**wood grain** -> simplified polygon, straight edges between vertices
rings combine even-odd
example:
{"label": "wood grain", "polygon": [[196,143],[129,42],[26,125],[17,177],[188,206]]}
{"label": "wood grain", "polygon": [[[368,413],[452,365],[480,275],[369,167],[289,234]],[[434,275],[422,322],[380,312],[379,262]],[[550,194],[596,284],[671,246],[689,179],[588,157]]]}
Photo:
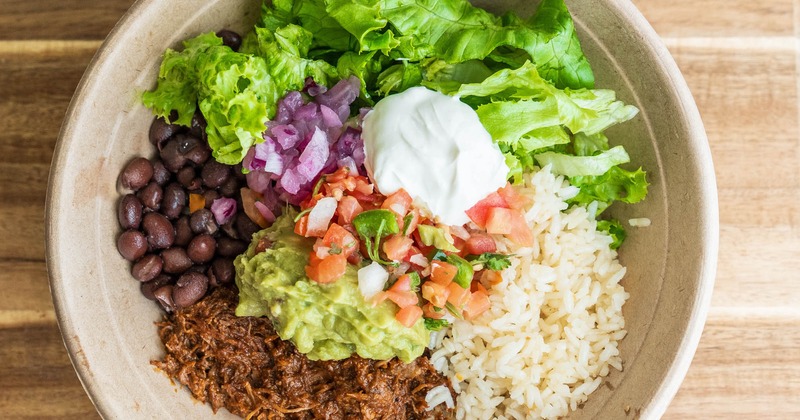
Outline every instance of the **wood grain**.
{"label": "wood grain", "polygon": [[[718,272],[709,320],[692,366],[665,419],[800,418],[800,264],[800,131],[798,101],[798,21],[800,0],[637,0],[633,1],[668,45],[692,90],[707,129],[719,186],[721,241]],[[132,0],[87,1],[83,0],[0,0],[0,201],[0,347],[0,418],[98,418],[71,365],[56,325],[44,260],[44,203],[49,166],[58,132],[71,96],[93,54]]]}

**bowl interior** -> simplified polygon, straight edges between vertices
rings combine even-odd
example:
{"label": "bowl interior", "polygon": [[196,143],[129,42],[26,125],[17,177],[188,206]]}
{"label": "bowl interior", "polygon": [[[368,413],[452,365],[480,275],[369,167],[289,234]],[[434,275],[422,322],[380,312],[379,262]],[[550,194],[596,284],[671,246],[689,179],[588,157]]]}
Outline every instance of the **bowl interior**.
{"label": "bowl interior", "polygon": [[[141,296],[138,283],[129,275],[129,264],[116,253],[118,191],[115,184],[121,168],[134,156],[153,154],[146,135],[153,115],[139,103],[139,94],[154,85],[163,49],[179,46],[181,40],[199,33],[226,28],[242,31],[258,18],[260,0],[168,1],[143,0],[133,6],[102,47],[80,85],[69,110],[53,160],[47,207],[48,265],[59,324],[75,368],[99,412],[105,417],[198,418],[212,413],[209,406],[198,403],[148,364],[163,353],[154,323],[162,316],[155,305]],[[718,227],[715,181],[707,141],[694,103],[674,62],[647,23],[629,2],[578,0],[569,2],[584,49],[597,75],[597,86],[616,90],[620,98],[640,108],[638,117],[608,132],[612,143],[625,145],[634,162],[649,172],[650,192],[646,202],[632,206],[612,206],[611,215],[623,221],[636,217],[650,217],[651,227],[631,228],[620,257],[629,270],[623,282],[631,296],[624,308],[628,336],[619,344],[625,370],[613,373],[572,418],[618,418],[629,415],[656,417],[663,413],[684,376],[699,339],[709,302],[716,263]],[[527,16],[536,4],[524,1],[491,1],[475,2],[497,11],[513,9]],[[217,416],[230,416],[224,409]]]}

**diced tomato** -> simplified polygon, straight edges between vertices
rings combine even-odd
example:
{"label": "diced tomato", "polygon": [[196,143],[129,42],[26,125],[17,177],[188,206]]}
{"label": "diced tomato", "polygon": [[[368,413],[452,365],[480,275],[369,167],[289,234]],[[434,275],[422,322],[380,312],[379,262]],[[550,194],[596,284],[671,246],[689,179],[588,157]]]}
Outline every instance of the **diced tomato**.
{"label": "diced tomato", "polygon": [[337,207],[338,217],[338,223],[343,225],[352,223],[353,218],[357,215],[363,211],[363,208],[356,198],[351,196],[344,196],[339,202]]}
{"label": "diced tomato", "polygon": [[403,293],[412,291],[411,284],[411,276],[407,274],[401,275],[389,289],[391,291]]}
{"label": "diced tomato", "polygon": [[512,230],[512,218],[514,213],[511,209],[498,207],[493,207],[487,210],[486,227],[487,232],[491,234],[509,234]]}
{"label": "diced tomato", "polygon": [[418,321],[423,314],[423,310],[419,306],[411,305],[400,309],[396,315],[396,319],[403,325],[410,328]]}
{"label": "diced tomato", "polygon": [[491,304],[488,295],[483,291],[479,291],[471,293],[468,301],[463,309],[463,315],[465,319],[470,320],[475,318],[490,308]]}
{"label": "diced tomato", "polygon": [[306,214],[301,217],[295,224],[294,231],[297,234],[301,236],[306,236],[307,231],[308,219],[308,215]]}
{"label": "diced tomato", "polygon": [[392,290],[391,289],[386,291],[382,292],[383,296],[380,300],[388,299],[395,303],[398,307],[403,308],[410,306],[416,306],[419,302],[418,295],[414,292],[407,291],[403,292]]}
{"label": "diced tomato", "polygon": [[400,261],[404,259],[410,251],[414,241],[410,237],[399,235],[392,235],[382,243],[383,250],[389,260],[396,261]]}
{"label": "diced tomato", "polygon": [[352,233],[340,225],[332,222],[322,239],[323,246],[330,247],[332,250],[338,248],[345,257],[346,258],[358,250],[358,241]]}
{"label": "diced tomato", "polygon": [[474,233],[465,241],[464,249],[467,254],[478,255],[485,253],[492,253],[497,250],[496,243],[494,239],[490,235],[482,233]]}
{"label": "diced tomato", "polygon": [[463,288],[456,283],[452,281],[447,287],[449,291],[449,294],[447,298],[447,301],[457,308],[461,309],[468,301],[471,293],[470,290]]}
{"label": "diced tomato", "polygon": [[466,212],[470,219],[480,227],[485,228],[489,209],[497,207],[504,208],[509,208],[508,204],[498,192],[493,192],[470,208]]}
{"label": "diced tomato", "polygon": [[481,283],[490,287],[502,283],[503,280],[502,275],[499,271],[489,270],[490,269],[485,269],[480,272],[480,279]]}
{"label": "diced tomato", "polygon": [[350,171],[348,167],[344,166],[338,169],[334,172],[325,176],[325,182],[332,183],[342,180],[350,176]]}
{"label": "diced tomato", "polygon": [[481,283],[481,282],[476,279],[471,282],[470,287],[470,291],[472,292],[481,291],[487,294],[488,296],[488,292],[487,290]]}
{"label": "diced tomato", "polygon": [[410,236],[416,229],[421,219],[418,209],[411,209],[406,216],[411,215],[411,217],[408,222],[408,226],[405,225],[405,217],[400,218],[398,224],[400,232]]}
{"label": "diced tomato", "polygon": [[434,307],[431,303],[427,303],[422,307],[424,316],[428,318],[436,319],[440,319],[444,317],[445,313],[444,309],[440,307]]}
{"label": "diced tomato", "polygon": [[529,246],[533,245],[534,238],[530,227],[527,223],[523,213],[519,210],[512,211],[512,216],[510,221],[511,231],[506,236],[511,240],[522,246]]}
{"label": "diced tomato", "polygon": [[432,281],[426,281],[421,287],[422,297],[435,306],[440,308],[445,306],[450,293],[448,287]]}
{"label": "diced tomato", "polygon": [[268,227],[268,223],[261,213],[255,206],[255,202],[261,199],[263,197],[256,192],[246,187],[240,189],[240,193],[242,200],[242,206],[245,213],[252,221],[261,227],[264,228]]}
{"label": "diced tomato", "polygon": [[330,283],[336,281],[344,275],[347,267],[347,260],[345,256],[341,254],[330,254],[324,258],[320,259],[313,252],[311,255],[311,263],[305,267],[306,275],[311,279],[319,283]]}
{"label": "diced tomato", "polygon": [[366,195],[373,195],[375,191],[374,190],[374,184],[370,183],[368,178],[361,176],[355,177],[356,182],[353,192],[357,192]]}
{"label": "diced tomato", "polygon": [[401,188],[386,198],[386,200],[382,203],[381,208],[390,210],[402,218],[407,214],[412,202],[412,198],[405,190]]}
{"label": "diced tomato", "polygon": [[431,269],[430,280],[444,286],[451,284],[458,270],[456,266],[447,262],[438,260],[431,261]]}
{"label": "diced tomato", "polygon": [[529,197],[524,196],[517,191],[509,182],[505,187],[500,188],[498,191],[499,195],[504,199],[510,208],[515,209],[524,209],[530,205],[532,201]]}

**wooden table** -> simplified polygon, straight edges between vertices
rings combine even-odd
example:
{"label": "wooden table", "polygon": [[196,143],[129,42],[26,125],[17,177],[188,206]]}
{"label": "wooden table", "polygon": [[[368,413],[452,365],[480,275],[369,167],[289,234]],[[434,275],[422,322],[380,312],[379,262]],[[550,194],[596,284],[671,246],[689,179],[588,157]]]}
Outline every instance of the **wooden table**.
{"label": "wooden table", "polygon": [[[719,185],[721,240],[718,275],[708,322],[689,373],[667,414],[666,418],[800,418],[800,111],[798,107],[800,18],[800,0],[635,0],[669,47],[692,89],[707,128]],[[49,165],[64,113],[80,77],[104,37],[133,0],[0,0],[0,414],[1,418],[94,418],[98,416],[76,377],[60,337],[49,292],[44,256],[44,203]]]}

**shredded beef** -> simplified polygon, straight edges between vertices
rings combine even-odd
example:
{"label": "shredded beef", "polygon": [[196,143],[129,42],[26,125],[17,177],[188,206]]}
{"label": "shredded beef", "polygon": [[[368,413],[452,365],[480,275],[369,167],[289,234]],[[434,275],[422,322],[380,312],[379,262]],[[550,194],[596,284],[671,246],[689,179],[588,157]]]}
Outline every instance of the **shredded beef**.
{"label": "shredded beef", "polygon": [[399,419],[450,418],[454,413],[442,404],[427,412],[425,398],[428,390],[440,385],[450,386],[448,381],[432,367],[426,354],[407,365],[396,358],[388,361],[375,361],[354,356],[340,361],[312,361],[297,351],[293,344],[279,339],[268,318],[238,317],[234,314],[238,299],[235,290],[219,288],[198,303],[169,315],[164,321],[158,324],[160,337],[166,348],[164,360],[151,363],[189,389],[196,399],[210,404],[215,412],[222,407],[237,415],[250,419],[353,419]]}

